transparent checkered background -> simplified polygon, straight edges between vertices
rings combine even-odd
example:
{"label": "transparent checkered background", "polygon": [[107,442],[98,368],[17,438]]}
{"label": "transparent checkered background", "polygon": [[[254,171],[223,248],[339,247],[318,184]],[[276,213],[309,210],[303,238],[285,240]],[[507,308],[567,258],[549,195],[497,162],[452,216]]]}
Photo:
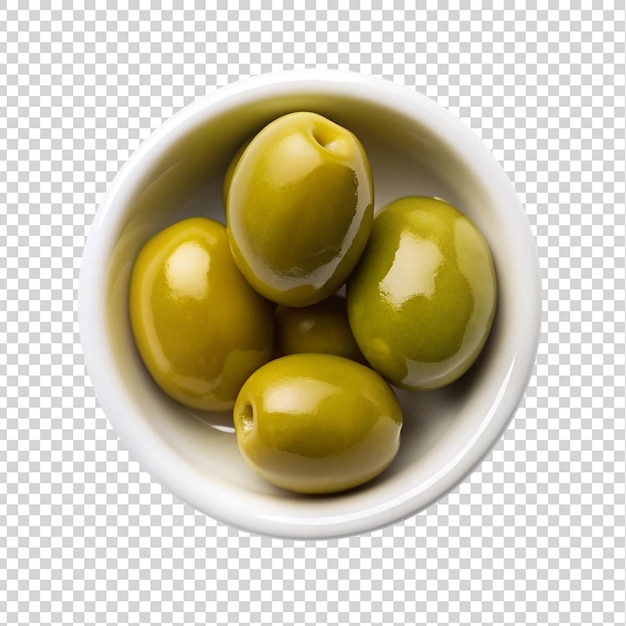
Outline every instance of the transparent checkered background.
{"label": "transparent checkered background", "polygon": [[[13,625],[114,624],[626,624],[626,462],[625,393],[626,15],[622,2],[594,3],[604,10],[557,9],[570,3],[532,2],[527,10],[468,9],[470,2],[454,2],[452,9],[425,8],[381,8],[381,1],[335,4],[305,1],[303,9],[267,2],[218,3],[218,9],[103,9],[92,1],[84,8],[0,10],[0,502],[0,623]],[[206,518],[153,483],[119,442],[98,405],[83,365],[76,315],[77,284],[83,246],[99,202],[120,166],[160,124],[197,98],[239,78],[268,72],[314,67],[357,71],[384,77],[430,96],[468,123],[493,151],[522,197],[540,254],[545,298],[541,344],[529,390],[506,434],[476,472],[446,497],[415,517],[373,534],[323,542],[283,541],[246,534]]]}

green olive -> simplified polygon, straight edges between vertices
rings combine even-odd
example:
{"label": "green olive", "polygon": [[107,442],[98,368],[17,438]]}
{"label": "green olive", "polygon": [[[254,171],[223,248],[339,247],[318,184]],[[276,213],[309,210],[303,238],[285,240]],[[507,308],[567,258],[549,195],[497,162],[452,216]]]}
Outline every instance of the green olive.
{"label": "green olive", "polygon": [[275,338],[278,354],[282,356],[299,353],[322,353],[339,355],[360,362],[365,362],[352,334],[347,315],[346,301],[344,297],[335,294],[320,302],[306,307],[287,307],[281,304],[277,307],[275,319]]}
{"label": "green olive", "polygon": [[350,131],[315,113],[297,112],[280,117],[261,130],[243,152],[234,169],[227,194],[226,214],[229,237],[235,261],[246,278],[257,291],[274,302],[291,306],[305,306],[322,300],[336,292],[357,263],[368,238],[373,217],[373,183],[369,162],[363,146]]}
{"label": "green olive", "polygon": [[231,408],[242,385],[251,373],[271,358],[273,347],[273,306],[250,287],[237,268],[231,256],[225,227],[217,222],[203,218],[191,218],[170,226],[156,235],[143,246],[135,262],[131,275],[129,299],[131,325],[139,352],[149,372],[163,391],[176,400],[190,407],[206,410],[222,410]]}
{"label": "green olive", "polygon": [[234,408],[234,421],[238,446],[245,460],[258,474],[279,487],[301,493],[332,493],[361,485],[379,475],[394,459],[399,448],[402,414],[397,399],[388,384],[372,369],[340,356],[319,354],[295,354],[271,361],[252,374],[241,389]]}
{"label": "green olive", "polygon": [[451,205],[439,199],[422,197],[406,197],[388,204],[376,217],[366,251],[347,288],[348,316],[354,336],[367,361],[393,384],[410,389],[434,389],[453,382],[469,369],[484,347],[495,315],[497,292],[496,276],[490,251],[484,238],[472,221]]}

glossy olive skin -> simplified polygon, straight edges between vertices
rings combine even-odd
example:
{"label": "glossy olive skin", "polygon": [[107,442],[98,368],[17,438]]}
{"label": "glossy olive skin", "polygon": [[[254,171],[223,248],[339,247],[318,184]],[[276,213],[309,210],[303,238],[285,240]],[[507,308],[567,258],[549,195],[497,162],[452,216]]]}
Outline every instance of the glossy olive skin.
{"label": "glossy olive skin", "polygon": [[373,218],[374,189],[369,162],[363,146],[351,132],[315,113],[297,112],[280,117],[261,130],[244,150],[234,169],[226,198],[226,212],[229,237],[235,261],[246,278],[257,291],[274,302],[291,306],[307,306],[332,295],[344,282],[358,261],[369,235]]}
{"label": "glossy olive skin", "polygon": [[171,397],[189,407],[205,410],[231,409],[242,385],[249,375],[273,356],[273,306],[250,287],[237,268],[232,258],[224,225],[206,218],[191,218],[170,226],[150,239],[140,251],[131,274],[129,301],[131,326],[140,355],[148,370],[161,389]]}
{"label": "glossy olive skin", "polygon": [[453,206],[439,199],[422,197],[406,197],[390,203],[376,217],[367,249],[347,288],[348,316],[354,336],[367,361],[393,384],[404,388],[422,390],[439,388],[456,380],[474,363],[489,335],[496,309],[497,291],[496,275],[490,251],[485,240],[474,224]]}
{"label": "glossy olive skin", "polygon": [[240,146],[231,159],[225,173],[222,188],[222,201],[225,210],[228,203],[228,197],[234,171],[243,153],[252,139],[251,137]]}
{"label": "glossy olive skin", "polygon": [[317,353],[332,354],[365,363],[365,359],[361,353],[352,334],[347,315],[347,307],[345,298],[335,294],[320,302],[306,307],[287,307],[281,304],[277,307],[275,315],[275,340],[277,352],[280,356],[301,353]]}
{"label": "glossy olive skin", "polygon": [[398,452],[402,420],[402,413],[393,391],[381,377],[368,367],[335,355],[313,354],[296,354],[273,360],[255,372],[242,387],[234,408],[234,422],[239,449],[249,466],[271,483],[294,492],[317,494],[337,492],[361,485],[377,476],[392,462]]}

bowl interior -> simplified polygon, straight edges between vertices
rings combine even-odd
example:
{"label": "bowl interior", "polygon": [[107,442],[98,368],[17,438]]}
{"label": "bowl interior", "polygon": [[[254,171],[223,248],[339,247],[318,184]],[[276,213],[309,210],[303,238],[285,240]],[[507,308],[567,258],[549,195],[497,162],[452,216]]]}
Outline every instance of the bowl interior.
{"label": "bowl interior", "polygon": [[[94,227],[91,264],[99,258],[106,266],[101,293],[103,328],[86,330],[106,334],[96,369],[107,374],[90,372],[102,405],[125,442],[156,477],[178,495],[211,516],[245,529],[280,536],[322,537],[366,531],[414,513],[450,489],[483,457],[505,426],[526,384],[530,365],[517,376],[519,389],[505,401],[520,344],[519,316],[524,305],[512,279],[524,253],[515,240],[515,222],[521,209],[509,187],[507,194],[496,193],[472,159],[492,159],[487,151],[474,153],[475,144],[456,146],[453,132],[441,133],[432,123],[442,120],[455,129],[453,118],[425,101],[410,99],[410,107],[393,104],[393,98],[367,99],[356,89],[308,87],[279,91],[268,97],[263,88],[214,100],[175,120],[143,147],[112,190]],[[400,452],[391,466],[377,480],[351,492],[325,497],[301,497],[274,487],[255,475],[245,464],[238,451],[229,413],[204,413],[187,409],[164,397],[146,372],[135,348],[128,319],[127,296],[129,275],[136,253],[147,239],[166,226],[189,216],[207,216],[224,222],[221,192],[224,170],[240,144],[280,114],[298,110],[315,111],[352,130],[360,138],[372,162],[377,210],[393,199],[412,194],[438,196],[451,202],[475,221],[491,247],[499,279],[499,298],[495,324],[485,350],[471,370],[459,382],[438,391],[415,393],[397,390],[405,418]],[[95,349],[96,339],[86,338],[85,354]],[[529,328],[530,343],[535,342],[536,329]]]}

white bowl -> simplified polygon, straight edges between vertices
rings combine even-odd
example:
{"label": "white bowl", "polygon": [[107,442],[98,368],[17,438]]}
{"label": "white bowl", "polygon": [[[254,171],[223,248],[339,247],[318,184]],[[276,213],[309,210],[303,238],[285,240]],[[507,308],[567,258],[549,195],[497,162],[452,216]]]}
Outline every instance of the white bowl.
{"label": "white bowl", "polygon": [[[455,117],[428,98],[382,79],[340,72],[305,71],[262,76],[225,87],[185,108],[149,138],[120,171],[98,211],[86,245],[80,276],[79,321],[86,365],[101,406],[127,448],[148,472],[178,497],[217,520],[251,532],[288,538],[326,538],[367,532],[407,518],[436,501],[468,475],[500,437],[526,389],[537,350],[540,321],[540,276],[535,244],[522,206],[504,172],[481,141]],[[408,194],[439,196],[457,206],[478,225],[491,247],[499,280],[499,299],[495,324],[484,352],[469,373],[451,387],[421,394],[398,391],[405,417],[401,449],[395,461],[378,479],[359,489],[327,497],[301,497],[273,487],[248,469],[237,448],[230,415],[193,412],[164,397],[145,370],[133,342],[127,310],[128,275],[141,244],[165,226],[192,215],[203,215],[222,220],[221,189],[223,174],[231,156],[242,142],[278,115],[296,110],[313,110],[352,130],[363,142],[373,167],[377,210],[391,200]]]}

